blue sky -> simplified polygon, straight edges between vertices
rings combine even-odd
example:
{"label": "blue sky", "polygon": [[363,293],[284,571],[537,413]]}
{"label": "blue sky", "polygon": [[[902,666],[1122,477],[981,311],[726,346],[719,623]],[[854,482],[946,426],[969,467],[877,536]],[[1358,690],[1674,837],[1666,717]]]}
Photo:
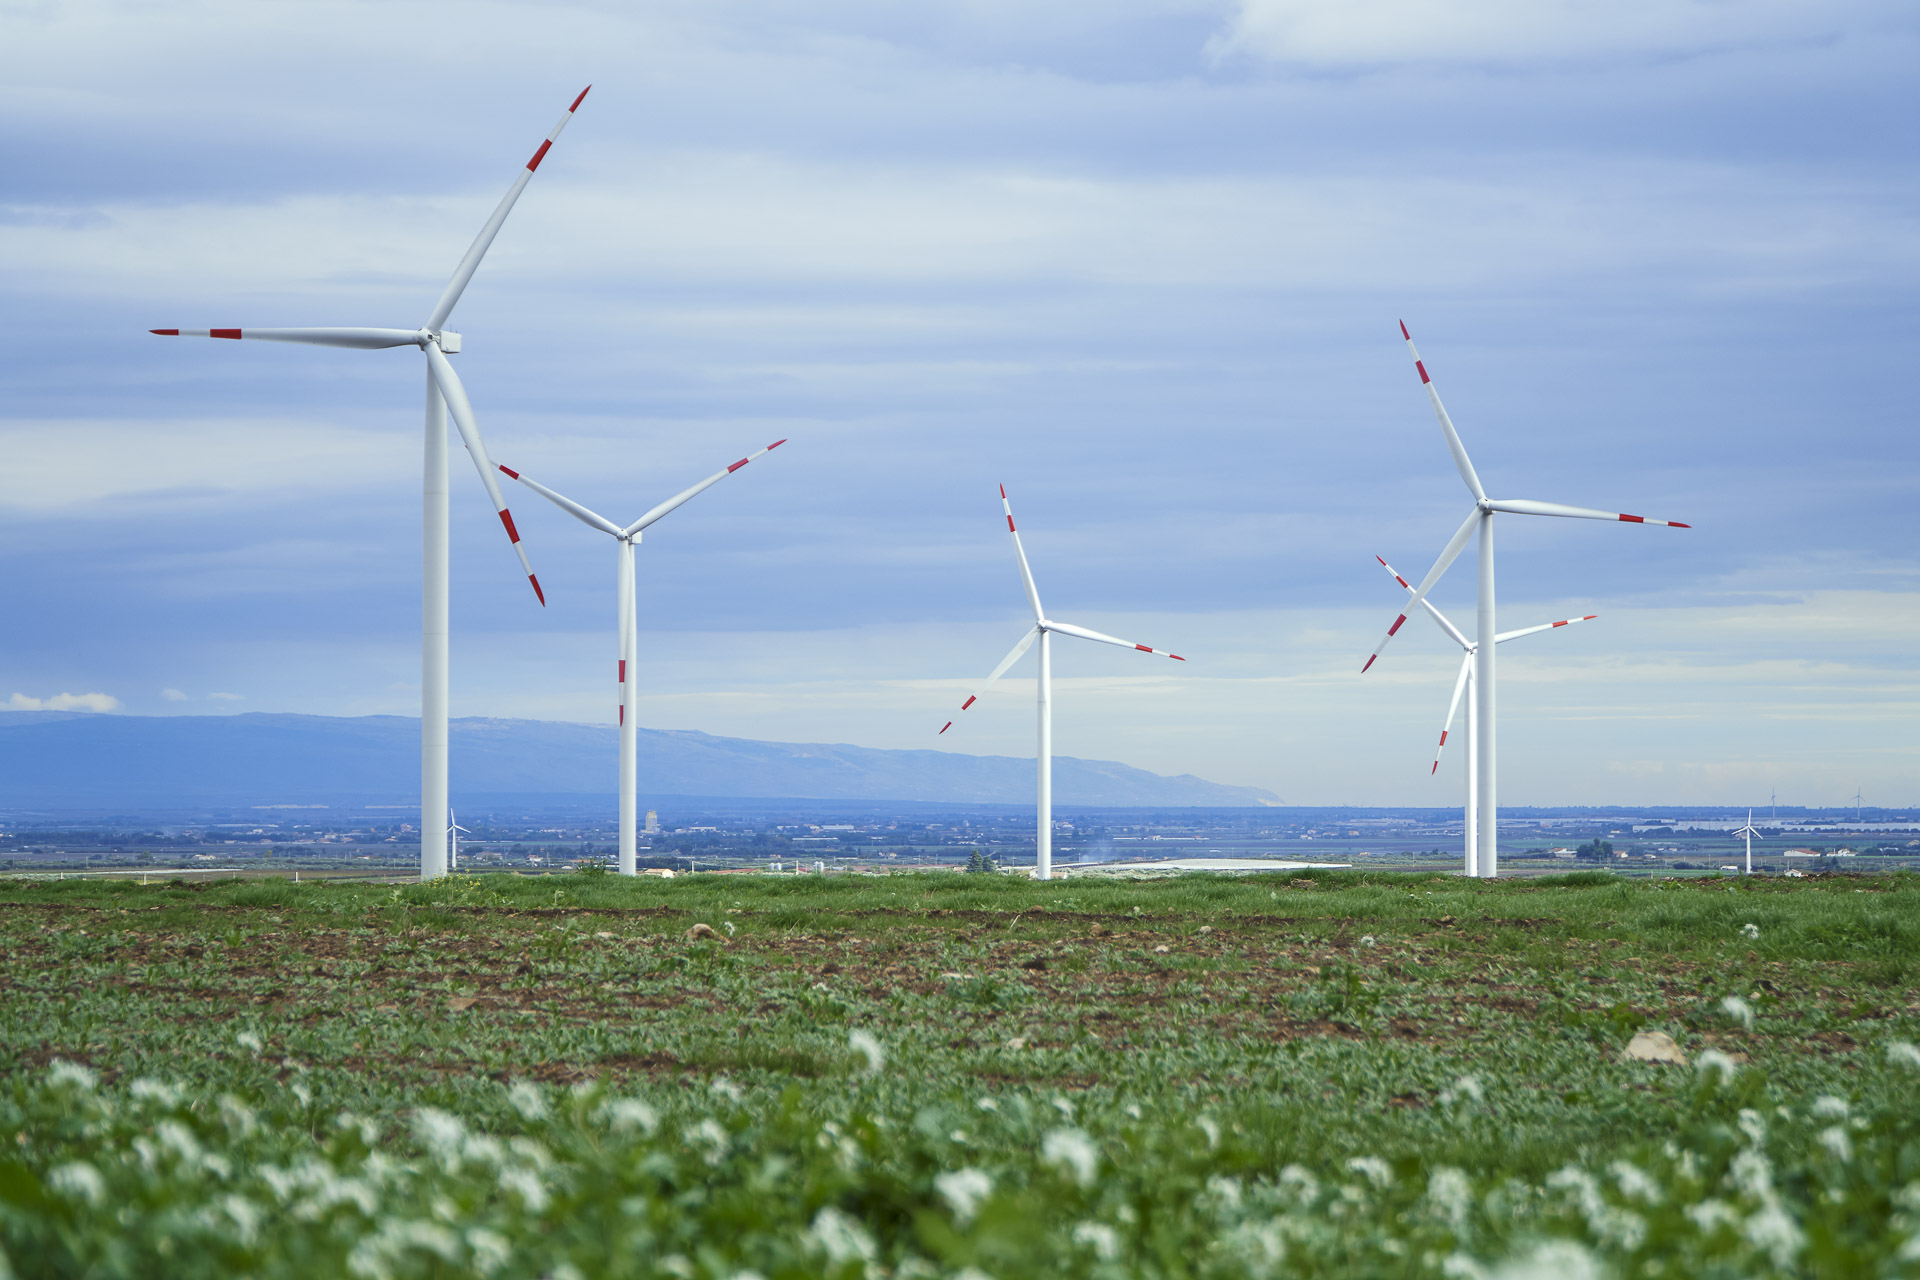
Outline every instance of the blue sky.
{"label": "blue sky", "polygon": [[[1057,750],[1269,788],[1295,804],[1453,803],[1459,764],[1426,774],[1456,660],[1431,626],[1406,632],[1364,680],[1358,669],[1399,602],[1371,556],[1423,573],[1467,505],[1394,324],[1406,318],[1490,491],[1692,521],[1691,532],[1504,517],[1499,554],[1502,626],[1598,611],[1601,620],[1504,649],[1501,791],[1509,803],[1832,803],[1920,801],[1912,369],[1920,254],[1914,131],[1919,18],[1896,3],[1321,0],[613,5],[78,3],[0,8],[0,338],[0,583],[0,697],[23,707],[94,693],[126,713],[417,711],[419,356],[152,339],[152,326],[419,323],[484,215],[574,92],[595,83],[456,312],[461,367],[495,456],[619,519],[775,437],[793,441],[660,524],[640,551],[644,723],[776,739],[918,748],[1022,631],[1023,604],[994,490],[1007,484],[1050,613],[1191,656],[1185,667],[1063,640],[1056,654]],[[612,552],[528,493],[511,497],[552,607],[534,604],[470,470],[455,473],[454,712],[598,721],[612,713]],[[1030,752],[1031,681],[1014,678],[936,745],[961,751]],[[1470,554],[1435,595],[1465,626],[1473,610]]]}

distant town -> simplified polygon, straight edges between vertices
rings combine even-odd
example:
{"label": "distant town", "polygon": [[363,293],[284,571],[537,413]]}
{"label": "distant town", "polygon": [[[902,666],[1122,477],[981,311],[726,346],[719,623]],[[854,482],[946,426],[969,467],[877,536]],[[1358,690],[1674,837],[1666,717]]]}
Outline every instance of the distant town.
{"label": "distant town", "polygon": [[[306,874],[318,877],[409,878],[418,872],[418,831],[392,808],[342,805],[176,814],[0,814],[0,873],[15,875]],[[1033,865],[1033,813],[1013,806],[974,807],[899,806],[893,811],[838,802],[662,802],[647,814],[638,865],[657,874],[699,872],[814,874],[939,869],[1018,872]],[[1121,872],[1177,859],[1278,860],[1393,869],[1445,870],[1462,864],[1462,829],[1458,810],[1270,809],[1089,810],[1056,816],[1055,861],[1064,873]],[[1601,868],[1630,876],[1722,874],[1745,870],[1745,811],[1511,810],[1503,813],[1503,865],[1522,876]],[[1789,876],[1896,869],[1920,860],[1920,811],[1784,809],[1754,816],[1753,872]],[[615,852],[616,828],[611,814],[559,811],[458,812],[457,872],[561,874],[606,864]]]}

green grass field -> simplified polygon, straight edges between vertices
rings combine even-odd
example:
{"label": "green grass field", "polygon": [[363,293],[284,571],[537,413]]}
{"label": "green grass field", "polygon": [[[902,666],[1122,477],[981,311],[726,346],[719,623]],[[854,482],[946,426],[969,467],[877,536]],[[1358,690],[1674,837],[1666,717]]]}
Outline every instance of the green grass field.
{"label": "green grass field", "polygon": [[[1598,874],[1480,885],[1445,876],[1325,873],[1131,883],[927,874],[884,877],[464,877],[429,885],[0,883],[1,1249],[16,1276],[708,1277],[1409,1276],[1920,1276],[1920,878],[1620,881]],[[1692,1060],[1685,1066],[1623,1061],[1624,1044],[1641,1029],[1667,1032]]]}

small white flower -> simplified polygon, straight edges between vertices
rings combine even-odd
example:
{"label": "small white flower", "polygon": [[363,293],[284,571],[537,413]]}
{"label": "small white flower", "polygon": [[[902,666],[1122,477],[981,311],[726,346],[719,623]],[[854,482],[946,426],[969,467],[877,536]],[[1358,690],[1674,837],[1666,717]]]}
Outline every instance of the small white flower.
{"label": "small white flower", "polygon": [[173,1083],[145,1078],[134,1080],[130,1087],[130,1094],[137,1099],[153,1102],[160,1106],[171,1109],[179,1105],[184,1095],[181,1087]]}
{"label": "small white flower", "polygon": [[490,1275],[511,1259],[511,1246],[504,1237],[490,1230],[475,1227],[466,1231],[466,1239],[470,1253],[472,1266],[482,1276]]}
{"label": "small white flower", "polygon": [[1207,1138],[1209,1149],[1218,1148],[1221,1133],[1220,1125],[1210,1116],[1202,1115],[1195,1120],[1196,1126],[1200,1128]]}
{"label": "small white flower", "polygon": [[104,1178],[92,1165],[82,1162],[74,1162],[56,1168],[47,1176],[48,1185],[56,1192],[74,1199],[84,1200],[91,1207],[99,1207],[105,1199],[106,1189]]}
{"label": "small white flower", "polygon": [[1068,1120],[1074,1119],[1074,1109],[1071,1101],[1063,1097],[1055,1095],[1049,1102]]}
{"label": "small white flower", "polygon": [[620,1099],[608,1103],[603,1110],[608,1122],[616,1131],[627,1132],[637,1129],[650,1136],[657,1131],[659,1120],[657,1112],[646,1102],[636,1099]]}
{"label": "small white flower", "polygon": [[498,1175],[498,1181],[501,1186],[516,1193],[523,1202],[528,1213],[538,1214],[548,1205],[549,1197],[546,1187],[533,1171],[522,1168],[512,1168],[501,1171]]}
{"label": "small white flower", "polygon": [[531,1121],[543,1118],[547,1115],[548,1108],[545,1098],[537,1087],[530,1082],[517,1080],[508,1090],[508,1100],[522,1118]]}
{"label": "small white flower", "polygon": [[1757,924],[1750,922],[1743,925],[1740,931],[1742,935],[1751,940],[1758,940],[1760,933]]}
{"label": "small white flower", "polygon": [[1043,1141],[1042,1158],[1049,1164],[1070,1169],[1076,1180],[1083,1188],[1091,1185],[1094,1179],[1098,1162],[1098,1152],[1087,1135],[1076,1129],[1061,1128],[1049,1132]]}
{"label": "small white flower", "polygon": [[1571,1241],[1559,1240],[1538,1245],[1527,1257],[1508,1262],[1492,1273],[1494,1280],[1601,1280],[1606,1273],[1597,1258],[1583,1246]]}
{"label": "small white flower", "polygon": [[1770,1196],[1761,1210],[1748,1218],[1744,1226],[1744,1234],[1750,1244],[1768,1253],[1777,1268],[1786,1269],[1805,1246],[1805,1235],[1776,1198]]}
{"label": "small white flower", "polygon": [[996,1100],[990,1096],[983,1096],[977,1100],[976,1105],[980,1110],[988,1112],[994,1112],[998,1110],[998,1104]]}
{"label": "small white flower", "polygon": [[1109,1225],[1096,1222],[1082,1222],[1073,1227],[1072,1238],[1075,1243],[1090,1246],[1101,1261],[1112,1261],[1117,1257],[1119,1250],[1119,1234]]}
{"label": "small white flower", "polygon": [[862,1056],[866,1063],[865,1071],[868,1075],[878,1073],[884,1066],[886,1059],[885,1049],[875,1036],[863,1029],[855,1029],[849,1033],[849,1045],[851,1049]]}
{"label": "small white flower", "polygon": [[816,1216],[808,1234],[814,1244],[828,1256],[830,1262],[837,1264],[853,1260],[872,1261],[877,1253],[875,1242],[858,1221],[833,1206],[822,1207]]}
{"label": "small white flower", "polygon": [[1359,941],[1360,945],[1371,948],[1377,945],[1376,938],[1372,935],[1362,935]]}
{"label": "small white flower", "polygon": [[1445,1219],[1456,1234],[1465,1227],[1472,1204],[1472,1190],[1470,1180],[1464,1172],[1456,1168],[1443,1166],[1434,1170],[1429,1177],[1427,1198],[1441,1217]]}
{"label": "small white flower", "polygon": [[1478,1104],[1484,1101],[1484,1089],[1477,1076],[1469,1074],[1458,1078],[1450,1088],[1442,1091],[1439,1095],[1439,1101],[1444,1105],[1451,1105],[1457,1102],[1468,1102]]}
{"label": "small white flower", "polygon": [[97,1089],[98,1075],[86,1066],[61,1059],[55,1059],[48,1069],[48,1083],[55,1087],[71,1087],[86,1091]]}
{"label": "small white flower", "polygon": [[263,1051],[263,1042],[258,1035],[250,1031],[242,1031],[236,1035],[235,1039],[237,1044],[241,1047],[257,1054]]}
{"label": "small white flower", "polygon": [[1376,1189],[1383,1190],[1392,1183],[1392,1173],[1385,1161],[1375,1155],[1349,1159],[1346,1166],[1349,1171],[1360,1174],[1368,1179]]}
{"label": "small white flower", "polygon": [[1886,1046],[1886,1053],[1889,1063],[1913,1069],[1920,1070],[1920,1049],[1911,1043],[1903,1041],[1893,1041]]}
{"label": "small white flower", "polygon": [[1312,1174],[1298,1164],[1289,1164],[1282,1169],[1278,1178],[1279,1187],[1301,1206],[1311,1205],[1319,1198],[1319,1186]]}
{"label": "small white flower", "polygon": [[972,1220],[980,1204],[992,1191],[992,1177],[978,1169],[966,1168],[937,1175],[934,1180],[935,1189],[947,1203],[957,1220],[964,1225]]}
{"label": "small white flower", "polygon": [[744,1096],[744,1091],[735,1083],[723,1076],[714,1080],[708,1088],[711,1093],[725,1099],[731,1103],[738,1103]]}
{"label": "small white flower", "polygon": [[1743,1028],[1751,1030],[1754,1024],[1755,1014],[1753,1007],[1744,999],[1735,995],[1728,995],[1721,1000],[1719,1007],[1729,1018],[1741,1024]]}
{"label": "small white flower", "polygon": [[1613,1162],[1609,1169],[1624,1196],[1637,1199],[1648,1205],[1660,1205],[1664,1199],[1664,1193],[1658,1181],[1647,1173],[1629,1162],[1623,1160]]}
{"label": "small white flower", "polygon": [[1742,1108],[1738,1114],[1737,1121],[1739,1127],[1750,1143],[1757,1146],[1763,1141],[1766,1133],[1765,1118],[1752,1108]]}
{"label": "small white flower", "polygon": [[1741,1218],[1731,1205],[1719,1199],[1709,1199],[1684,1209],[1686,1216],[1692,1220],[1702,1235],[1711,1236],[1718,1228],[1738,1226]]}
{"label": "small white flower", "polygon": [[1702,1074],[1712,1071],[1718,1073],[1722,1082],[1730,1080],[1739,1072],[1739,1065],[1731,1056],[1717,1049],[1708,1049],[1701,1052],[1694,1062],[1696,1072]]}
{"label": "small white flower", "polygon": [[1836,1125],[1822,1130],[1817,1136],[1819,1143],[1836,1159],[1843,1162],[1851,1160],[1853,1153],[1853,1148],[1850,1136],[1843,1127]]}

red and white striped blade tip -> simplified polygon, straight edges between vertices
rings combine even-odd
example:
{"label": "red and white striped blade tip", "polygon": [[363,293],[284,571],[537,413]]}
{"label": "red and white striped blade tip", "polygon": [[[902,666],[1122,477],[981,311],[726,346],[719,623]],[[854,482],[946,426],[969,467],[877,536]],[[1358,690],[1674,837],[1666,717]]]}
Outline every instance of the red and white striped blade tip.
{"label": "red and white striped blade tip", "polygon": [[1404,340],[1411,341],[1410,334],[1404,320],[1398,321]]}
{"label": "red and white striped blade tip", "polygon": [[953,722],[952,721],[948,721],[939,732],[936,736],[945,732],[950,728]]}
{"label": "red and white striped blade tip", "polygon": [[1691,525],[1683,522],[1660,520],[1622,513],[1617,517],[1620,522],[1647,524],[1678,528],[1691,528]]}
{"label": "red and white striped blade tip", "polygon": [[239,328],[222,328],[201,330],[170,328],[168,329],[150,329],[150,333],[161,336],[190,336],[241,340],[243,331]]}
{"label": "red and white striped blade tip", "polygon": [[545,607],[546,603],[543,591],[539,583],[536,575],[530,573],[528,576],[531,584],[541,605]]}
{"label": "red and white striped blade tip", "polygon": [[1411,590],[1411,585],[1387,562],[1381,557],[1376,554],[1376,559],[1395,579],[1402,587]]}

